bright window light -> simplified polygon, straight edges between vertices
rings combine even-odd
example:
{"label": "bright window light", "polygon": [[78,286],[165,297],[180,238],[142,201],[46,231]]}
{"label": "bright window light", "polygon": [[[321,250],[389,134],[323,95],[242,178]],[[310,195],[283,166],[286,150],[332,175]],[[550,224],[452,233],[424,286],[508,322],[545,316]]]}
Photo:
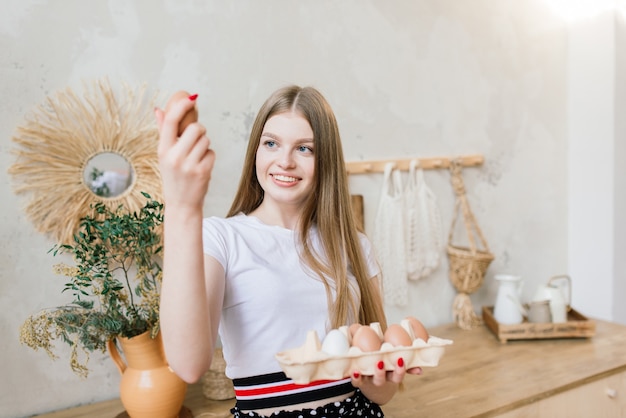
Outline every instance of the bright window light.
{"label": "bright window light", "polygon": [[568,21],[577,21],[592,18],[606,11],[617,9],[618,0],[546,0],[547,5],[557,14]]}

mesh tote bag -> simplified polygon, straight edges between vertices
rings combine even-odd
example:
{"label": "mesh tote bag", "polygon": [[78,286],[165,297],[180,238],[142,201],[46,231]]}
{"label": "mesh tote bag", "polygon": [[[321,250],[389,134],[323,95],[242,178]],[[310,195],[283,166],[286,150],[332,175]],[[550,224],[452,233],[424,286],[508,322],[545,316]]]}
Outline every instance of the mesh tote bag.
{"label": "mesh tote bag", "polygon": [[373,239],[378,259],[381,265],[382,271],[384,302],[404,307],[408,301],[408,288],[405,253],[404,216],[404,199],[400,172],[396,171],[392,162],[385,166],[382,190],[374,224]]}
{"label": "mesh tote bag", "polygon": [[404,195],[406,229],[405,227],[407,275],[408,279],[415,280],[428,276],[432,271],[438,267],[443,255],[443,232],[441,215],[436,196],[425,182],[423,169],[419,168],[416,160],[410,162],[409,173]]}

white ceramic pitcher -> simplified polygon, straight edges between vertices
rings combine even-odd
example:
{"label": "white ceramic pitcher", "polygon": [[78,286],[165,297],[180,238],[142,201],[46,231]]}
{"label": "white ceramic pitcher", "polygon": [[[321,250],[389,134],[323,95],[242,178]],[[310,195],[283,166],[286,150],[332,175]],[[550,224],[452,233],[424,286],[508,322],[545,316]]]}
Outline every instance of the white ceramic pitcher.
{"label": "white ceramic pitcher", "polygon": [[497,321],[502,324],[517,324],[523,322],[523,315],[524,309],[520,300],[521,287],[523,282],[521,276],[506,274],[498,274],[493,277],[499,284],[494,310],[494,316]]}

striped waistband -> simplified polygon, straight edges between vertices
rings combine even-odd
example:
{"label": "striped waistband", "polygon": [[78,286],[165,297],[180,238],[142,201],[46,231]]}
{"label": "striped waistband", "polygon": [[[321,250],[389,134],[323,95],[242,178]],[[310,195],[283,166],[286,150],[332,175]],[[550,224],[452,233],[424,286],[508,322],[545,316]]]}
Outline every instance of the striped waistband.
{"label": "striped waistband", "polygon": [[283,373],[279,372],[265,375],[233,379],[233,383],[238,407],[243,410],[253,410],[278,407],[326,399],[350,393],[354,391],[350,378],[339,380],[323,380],[311,382],[307,384],[296,384]]}

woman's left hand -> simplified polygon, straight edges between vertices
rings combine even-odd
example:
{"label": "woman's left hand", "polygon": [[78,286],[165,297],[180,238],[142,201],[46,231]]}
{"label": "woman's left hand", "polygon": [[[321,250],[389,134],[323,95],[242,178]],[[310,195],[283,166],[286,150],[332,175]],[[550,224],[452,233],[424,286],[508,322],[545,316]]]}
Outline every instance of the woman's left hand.
{"label": "woman's left hand", "polygon": [[387,403],[393,397],[406,374],[411,374],[420,375],[422,371],[421,367],[416,367],[406,370],[404,360],[400,358],[397,365],[393,371],[386,371],[382,359],[378,364],[372,376],[364,376],[358,371],[353,372],[352,379],[352,386],[359,388],[368,399],[380,405]]}

